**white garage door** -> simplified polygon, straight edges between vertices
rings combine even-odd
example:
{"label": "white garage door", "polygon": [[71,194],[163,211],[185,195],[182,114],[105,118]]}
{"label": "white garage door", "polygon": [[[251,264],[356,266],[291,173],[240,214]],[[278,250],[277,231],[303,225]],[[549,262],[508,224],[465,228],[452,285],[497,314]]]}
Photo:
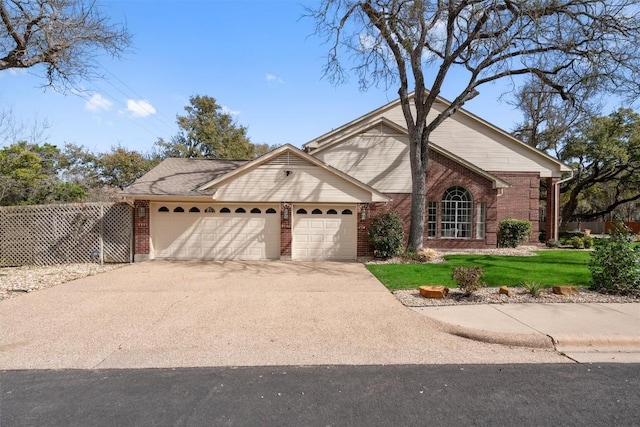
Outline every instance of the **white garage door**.
{"label": "white garage door", "polygon": [[357,218],[355,206],[294,205],[293,209],[292,250],[292,258],[298,260],[354,260],[357,255]]}
{"label": "white garage door", "polygon": [[188,204],[184,203],[153,203],[151,207],[151,231],[152,253],[154,258],[177,259],[246,260],[278,259],[280,254],[280,223],[277,205]]}

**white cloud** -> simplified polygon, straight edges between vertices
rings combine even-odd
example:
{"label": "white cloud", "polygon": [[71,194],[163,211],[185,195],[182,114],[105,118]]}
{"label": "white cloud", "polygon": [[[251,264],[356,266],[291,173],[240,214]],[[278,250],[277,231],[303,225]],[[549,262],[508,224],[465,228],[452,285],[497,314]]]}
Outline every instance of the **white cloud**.
{"label": "white cloud", "polygon": [[285,83],[284,82],[281,78],[272,74],[267,74],[266,77],[265,77],[268,82],[273,82],[281,84]]}
{"label": "white cloud", "polygon": [[156,113],[156,109],[146,100],[138,100],[129,99],[127,102],[127,111],[131,113],[135,117],[146,117],[152,115]]}
{"label": "white cloud", "polygon": [[99,93],[95,93],[86,101],[85,105],[85,109],[89,111],[104,111],[109,110],[112,106],[112,102],[107,99],[100,94]]}
{"label": "white cloud", "polygon": [[238,115],[242,112],[241,111],[237,110],[232,110],[229,108],[225,106],[221,106],[221,110],[224,114],[228,114],[234,116]]}

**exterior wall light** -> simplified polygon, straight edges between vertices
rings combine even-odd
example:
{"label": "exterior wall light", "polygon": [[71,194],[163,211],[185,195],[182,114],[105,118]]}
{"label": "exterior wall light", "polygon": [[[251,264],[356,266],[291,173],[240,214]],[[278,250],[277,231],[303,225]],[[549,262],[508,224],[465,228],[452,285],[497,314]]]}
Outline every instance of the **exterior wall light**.
{"label": "exterior wall light", "polygon": [[288,220],[289,218],[289,212],[288,208],[284,208],[283,213],[283,218],[284,220]]}
{"label": "exterior wall light", "polygon": [[365,221],[366,219],[366,210],[364,207],[361,211],[361,221]]}
{"label": "exterior wall light", "polygon": [[144,218],[146,214],[146,210],[145,206],[139,206],[138,211],[138,217],[140,218]]}

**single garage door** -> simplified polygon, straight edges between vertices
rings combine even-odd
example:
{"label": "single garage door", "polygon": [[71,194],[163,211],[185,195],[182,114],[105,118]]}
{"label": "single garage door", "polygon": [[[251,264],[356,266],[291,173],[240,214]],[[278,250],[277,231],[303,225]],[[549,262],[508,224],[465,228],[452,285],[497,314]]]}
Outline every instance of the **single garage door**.
{"label": "single garage door", "polygon": [[293,205],[292,258],[298,260],[352,260],[356,258],[357,252],[357,223],[356,206]]}
{"label": "single garage door", "polygon": [[163,203],[152,203],[151,208],[151,237],[153,257],[159,259],[170,259],[243,260],[279,259],[280,224],[277,205],[254,205]]}

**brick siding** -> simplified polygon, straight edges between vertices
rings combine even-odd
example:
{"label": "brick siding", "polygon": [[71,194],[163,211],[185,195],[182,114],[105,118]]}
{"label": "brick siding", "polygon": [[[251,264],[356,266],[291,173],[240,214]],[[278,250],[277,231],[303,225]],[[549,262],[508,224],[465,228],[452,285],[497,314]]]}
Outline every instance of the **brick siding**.
{"label": "brick siding", "polygon": [[[134,203],[134,242],[135,254],[150,254],[150,224],[149,220],[150,216],[150,205],[148,200],[136,200]],[[140,208],[144,208],[145,215],[140,217]]]}
{"label": "brick siding", "polygon": [[[280,254],[281,258],[286,259],[291,259],[292,253],[292,232],[291,228],[292,220],[291,203],[287,203],[283,202],[280,209],[281,214],[280,239]],[[285,209],[287,212],[287,217],[285,220]]]}

